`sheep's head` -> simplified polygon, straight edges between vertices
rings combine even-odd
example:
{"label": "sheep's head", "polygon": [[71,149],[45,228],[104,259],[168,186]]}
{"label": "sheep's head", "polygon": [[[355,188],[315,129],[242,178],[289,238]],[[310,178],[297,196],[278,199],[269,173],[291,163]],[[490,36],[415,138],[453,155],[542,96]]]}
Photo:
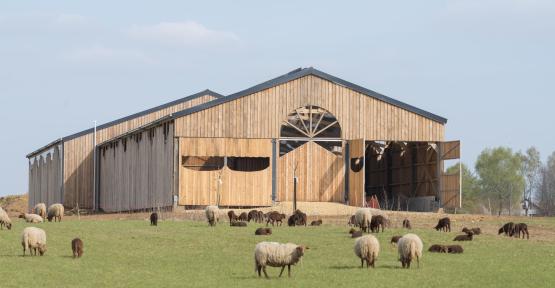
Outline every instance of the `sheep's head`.
{"label": "sheep's head", "polygon": [[40,244],[38,248],[38,249],[40,256],[43,256],[44,254],[47,250],[47,248],[45,244]]}
{"label": "sheep's head", "polygon": [[11,230],[12,224],[10,223],[6,223],[6,228],[7,226],[8,230]]}
{"label": "sheep's head", "polygon": [[501,227],[498,231],[498,235],[504,233],[504,229],[502,228]]}
{"label": "sheep's head", "polygon": [[53,216],[52,215],[48,215],[47,218],[49,222],[51,222],[53,218]]}
{"label": "sheep's head", "polygon": [[267,228],[266,230],[267,234],[271,235],[272,233],[272,229],[271,228]]}
{"label": "sheep's head", "polygon": [[25,214],[23,213],[19,213],[21,214],[17,217],[20,218],[24,218],[25,216]]}
{"label": "sheep's head", "polygon": [[297,254],[299,257],[303,256],[305,251],[309,249],[309,247],[305,246],[300,245],[302,246],[297,246],[296,249]]}
{"label": "sheep's head", "polygon": [[349,230],[349,234],[352,234],[357,231],[353,228],[352,228]]}

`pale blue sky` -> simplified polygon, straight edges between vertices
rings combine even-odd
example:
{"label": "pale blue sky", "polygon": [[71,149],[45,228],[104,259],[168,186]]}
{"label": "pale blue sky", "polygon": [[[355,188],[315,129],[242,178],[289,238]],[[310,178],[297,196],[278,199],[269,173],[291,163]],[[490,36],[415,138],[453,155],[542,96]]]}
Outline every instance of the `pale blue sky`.
{"label": "pale blue sky", "polygon": [[57,138],[91,127],[93,119],[102,123],[209,88],[225,96],[299,67],[313,67],[447,118],[447,139],[461,139],[463,143],[463,161],[471,164],[483,148],[504,145],[519,151],[535,144],[544,158],[555,150],[555,1],[466,0],[461,1],[366,1],[362,2],[332,1],[267,1],[242,1],[185,3],[181,1],[36,1],[1,1],[0,6],[0,119],[3,125],[0,141],[2,156],[0,195],[25,193],[27,189],[27,153]]}

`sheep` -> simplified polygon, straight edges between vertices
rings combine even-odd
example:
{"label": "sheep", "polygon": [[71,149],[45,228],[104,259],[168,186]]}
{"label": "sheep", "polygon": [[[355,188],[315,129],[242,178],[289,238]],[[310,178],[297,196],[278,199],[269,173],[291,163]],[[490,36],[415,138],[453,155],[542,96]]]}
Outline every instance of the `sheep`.
{"label": "sheep", "polygon": [[357,229],[351,228],[348,233],[351,234],[352,234],[357,231],[355,230]]}
{"label": "sheep", "polygon": [[436,253],[447,253],[448,251],[448,250],[447,246],[443,245],[435,244],[428,249],[429,252]]}
{"label": "sheep", "polygon": [[479,228],[472,228],[470,229],[466,227],[465,226],[462,230],[462,232],[466,233],[467,235],[470,231],[471,232],[475,235],[480,235],[481,233],[481,229]]}
{"label": "sheep", "polygon": [[450,221],[451,220],[447,217],[446,217],[439,220],[437,226],[436,224],[435,228],[437,231],[451,232]]}
{"label": "sheep", "polygon": [[464,249],[459,245],[449,245],[447,246],[446,246],[448,250],[447,252],[451,254],[458,254],[463,253]]}
{"label": "sheep", "polygon": [[355,216],[355,221],[356,225],[360,227],[363,232],[367,232],[368,233],[370,232],[368,228],[371,218],[372,217],[371,212],[369,208],[360,208],[356,211]]}
{"label": "sheep", "polygon": [[355,215],[353,215],[349,218],[348,225],[351,226],[355,226],[356,228],[356,222]]}
{"label": "sheep", "polygon": [[416,259],[419,267],[419,262],[422,257],[423,244],[421,240],[417,235],[409,233],[403,236],[398,242],[398,249],[399,259],[402,263],[402,267],[409,269],[412,260]]}
{"label": "sheep", "polygon": [[25,256],[27,249],[32,257],[34,252],[35,257],[37,254],[37,250],[42,257],[47,250],[46,245],[46,235],[45,231],[39,228],[33,227],[28,227],[23,230],[22,235],[23,256]]}
{"label": "sheep", "polygon": [[216,225],[219,220],[219,208],[216,206],[214,206],[210,205],[212,206],[207,206],[205,209],[205,214],[208,222],[210,226],[216,226]]}
{"label": "sheep", "polygon": [[291,277],[291,265],[295,265],[304,255],[305,251],[309,249],[309,247],[307,247],[290,243],[284,244],[273,242],[261,242],[256,245],[254,253],[255,263],[255,271],[258,272],[258,276],[261,277],[261,271],[263,271],[266,278],[269,278],[266,272],[266,266],[277,267],[282,267],[279,277],[281,277],[286,265],[288,268],[288,276]]}
{"label": "sheep", "polygon": [[250,222],[252,219],[255,223],[258,222],[258,211],[256,210],[252,210],[248,212],[247,217],[248,222]]}
{"label": "sheep", "polygon": [[238,221],[238,214],[237,216],[233,210],[231,210],[227,213],[229,220],[230,223],[236,221]]}
{"label": "sheep", "polygon": [[64,207],[62,204],[56,203],[57,204],[52,204],[48,209],[47,214],[47,218],[49,222],[51,222],[53,218],[55,223],[57,220],[60,223],[64,214]]}
{"label": "sheep", "polygon": [[279,212],[273,211],[274,212],[269,212],[267,215],[267,221],[266,225],[268,225],[271,221],[273,227],[275,224],[280,226],[282,222],[282,220],[286,218],[285,214],[280,214]]}
{"label": "sheep", "polygon": [[365,267],[364,266],[364,262],[366,261],[366,265],[367,269],[370,266],[375,269],[375,262],[379,254],[380,247],[379,242],[375,236],[371,235],[367,235],[360,238],[355,242],[354,251],[357,256],[361,259],[361,268]]}
{"label": "sheep", "polygon": [[321,219],[314,221],[311,222],[310,226],[319,226],[323,224],[321,223],[323,223]]}
{"label": "sheep", "polygon": [[5,227],[9,230],[11,230],[12,224],[11,220],[8,215],[2,207],[0,207],[0,229],[3,230],[3,226],[7,226]]}
{"label": "sheep", "polygon": [[40,215],[34,214],[21,213],[18,218],[23,218],[28,223],[41,223],[43,222],[43,218]]}
{"label": "sheep", "polygon": [[371,217],[370,226],[372,233],[379,233],[380,227],[381,227],[383,234],[387,221],[387,220],[384,216],[380,215],[376,215]]}
{"label": "sheep", "polygon": [[509,236],[509,234],[513,231],[514,227],[514,223],[513,222],[509,222],[505,224],[498,230],[498,235],[503,233],[506,235],[504,236]]}
{"label": "sheep", "polygon": [[393,236],[390,241],[390,244],[395,245],[397,244],[400,238],[402,238],[402,236]]}
{"label": "sheep", "polygon": [[46,212],[47,214],[46,204],[44,203],[39,203],[35,205],[33,211],[34,209],[35,214],[39,215],[44,219],[46,219]]}
{"label": "sheep", "polygon": [[259,228],[255,231],[255,235],[271,235],[272,233],[272,229],[270,228]]}
{"label": "sheep", "polygon": [[362,236],[363,236],[363,232],[361,231],[353,231],[355,232],[351,233],[351,238],[358,238]]}
{"label": "sheep", "polygon": [[266,215],[261,211],[257,211],[257,222],[259,223],[263,223],[266,217]]}
{"label": "sheep", "polygon": [[520,236],[522,232],[522,238],[524,239],[525,235],[529,240],[529,235],[527,227],[527,224],[523,223],[518,223],[520,224],[515,224],[512,231],[511,236],[518,237],[520,240]]}
{"label": "sheep", "polygon": [[237,222],[232,222],[231,221],[230,226],[235,227],[245,227],[247,226],[247,222],[239,221],[235,221]]}
{"label": "sheep", "polygon": [[72,240],[71,245],[73,253],[73,258],[79,258],[82,256],[83,252],[83,242],[80,238],[76,238]]}
{"label": "sheep", "polygon": [[238,218],[239,221],[246,221],[244,222],[248,221],[248,216],[247,212],[244,212],[240,214]]}
{"label": "sheep", "polygon": [[473,237],[473,234],[470,230],[466,235],[459,235],[455,237],[453,241],[472,241]]}
{"label": "sheep", "polygon": [[150,226],[158,226],[158,213],[154,212],[153,211],[151,215],[150,213]]}
{"label": "sheep", "polygon": [[402,223],[402,227],[410,230],[411,228],[412,230],[411,224],[409,219],[404,219]]}

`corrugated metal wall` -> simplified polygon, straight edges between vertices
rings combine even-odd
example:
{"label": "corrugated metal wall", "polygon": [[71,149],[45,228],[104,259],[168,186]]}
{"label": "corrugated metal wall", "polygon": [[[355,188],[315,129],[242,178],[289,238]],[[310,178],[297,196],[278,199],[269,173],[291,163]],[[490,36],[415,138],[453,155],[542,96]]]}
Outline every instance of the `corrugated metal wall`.
{"label": "corrugated metal wall", "polygon": [[62,190],[61,165],[62,161],[61,154],[61,145],[54,145],[53,147],[46,151],[29,160],[29,208],[31,208],[38,203],[44,203],[48,206],[55,203],[62,203]]}
{"label": "corrugated metal wall", "polygon": [[166,123],[123,138],[111,143],[102,145],[99,149],[99,208],[106,212],[127,211],[172,206],[173,202],[173,156],[174,150],[173,131],[173,123]]}

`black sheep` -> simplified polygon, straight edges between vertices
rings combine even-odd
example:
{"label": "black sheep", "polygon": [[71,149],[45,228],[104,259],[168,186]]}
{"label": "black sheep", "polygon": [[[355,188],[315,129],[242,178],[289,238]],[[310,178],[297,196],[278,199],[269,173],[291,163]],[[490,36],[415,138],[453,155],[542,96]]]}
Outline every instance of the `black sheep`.
{"label": "black sheep", "polygon": [[151,226],[157,226],[158,217],[158,213],[154,212],[150,215],[150,220]]}
{"label": "black sheep", "polygon": [[447,246],[443,245],[435,244],[428,249],[429,252],[438,253],[447,253],[448,251],[448,250]]}
{"label": "black sheep", "polygon": [[514,228],[514,223],[512,222],[508,222],[501,227],[498,232],[498,235],[504,233],[506,237],[507,236],[511,236]]}
{"label": "black sheep", "polygon": [[519,224],[515,224],[512,231],[511,236],[518,237],[520,240],[520,236],[522,232],[522,238],[524,239],[525,235],[529,240],[529,235],[527,227],[527,224],[523,223],[517,223]]}
{"label": "black sheep", "polygon": [[247,222],[237,221],[233,222],[232,223],[231,221],[230,226],[237,227],[245,227],[247,226]]}
{"label": "black sheep", "polygon": [[448,253],[453,254],[458,254],[463,253],[464,249],[459,245],[449,245],[448,247],[447,245]]}
{"label": "black sheep", "polygon": [[470,232],[465,235],[459,235],[455,237],[453,241],[472,241],[473,237],[473,233],[471,232]]}
{"label": "black sheep", "polygon": [[384,232],[384,228],[386,224],[387,220],[381,215],[376,215],[371,217],[370,228],[373,234],[374,233],[379,233],[380,231],[379,232],[380,226],[382,230],[382,234]]}
{"label": "black sheep", "polygon": [[405,228],[410,230],[412,228],[411,225],[410,220],[408,219],[404,219],[402,224],[403,228]]}
{"label": "black sheep", "polygon": [[439,220],[438,223],[435,228],[438,231],[451,232],[450,223],[450,219],[447,217],[446,217]]}
{"label": "black sheep", "polygon": [[323,224],[321,223],[323,223],[321,219],[314,221],[311,222],[310,226],[319,226]]}
{"label": "black sheep", "polygon": [[272,229],[270,228],[259,228],[255,231],[255,235],[271,235],[272,233]]}

